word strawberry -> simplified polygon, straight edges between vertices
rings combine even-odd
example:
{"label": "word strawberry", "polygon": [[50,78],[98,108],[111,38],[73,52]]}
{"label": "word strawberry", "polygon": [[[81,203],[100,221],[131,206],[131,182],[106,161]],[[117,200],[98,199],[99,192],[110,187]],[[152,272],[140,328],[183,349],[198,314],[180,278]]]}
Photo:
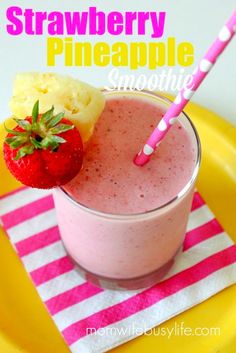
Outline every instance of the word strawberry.
{"label": "word strawberry", "polygon": [[24,118],[23,120],[15,118],[17,125],[13,130],[6,128],[8,134],[5,139],[3,148],[5,161],[10,171],[19,181],[28,186],[45,189],[51,188],[65,184],[75,177],[80,170],[82,165],[83,155],[83,146],[80,134],[68,119],[64,118],[64,113],[60,113],[54,116],[54,107],[43,114],[39,114],[39,100],[34,105],[32,112],[32,116]]}

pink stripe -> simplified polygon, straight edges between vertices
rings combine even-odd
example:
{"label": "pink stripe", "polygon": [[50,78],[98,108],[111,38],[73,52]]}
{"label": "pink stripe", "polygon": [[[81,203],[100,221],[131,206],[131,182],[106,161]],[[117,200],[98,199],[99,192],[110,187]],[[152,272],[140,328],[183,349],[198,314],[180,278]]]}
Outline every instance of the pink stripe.
{"label": "pink stripe", "polygon": [[5,229],[8,229],[31,218],[49,210],[53,208],[54,208],[54,204],[53,200],[52,195],[48,195],[26,205],[16,209],[2,216],[2,220],[4,224]]}
{"label": "pink stripe", "polygon": [[45,302],[46,305],[49,311],[52,315],[54,315],[62,310],[82,301],[103,291],[102,289],[95,286],[87,282],[78,286],[67,291],[52,298]]}
{"label": "pink stripe", "polygon": [[22,186],[18,188],[13,190],[13,191],[8,192],[3,195],[0,196],[0,200],[6,198],[10,196],[18,193],[19,192],[29,188],[30,187],[24,186]]}
{"label": "pink stripe", "polygon": [[30,274],[35,285],[38,286],[64,273],[68,272],[74,268],[74,266],[72,262],[67,255],[66,257],[61,258],[41,267],[31,272]]}
{"label": "pink stripe", "polygon": [[56,226],[45,230],[30,237],[24,240],[20,241],[15,244],[17,251],[20,257],[27,255],[33,252],[51,244],[59,240],[60,240],[60,235],[59,231],[58,226]]}
{"label": "pink stripe", "polygon": [[223,232],[224,231],[223,229],[216,219],[214,219],[210,221],[186,233],[186,234],[183,246],[183,251],[187,250],[193,246],[207,239]]}
{"label": "pink stripe", "polygon": [[71,325],[62,331],[62,333],[67,343],[70,345],[87,334],[86,331],[87,328],[93,328],[98,329],[124,319],[155,304],[165,298],[191,285],[208,276],[212,273],[235,262],[236,260],[236,247],[234,245],[211,256],[195,265],[152,287],[122,302],[100,311],[90,316]]}
{"label": "pink stripe", "polygon": [[201,196],[198,192],[195,192],[194,195],[192,204],[191,211],[193,211],[198,208],[199,208],[204,205],[205,205],[205,203]]}

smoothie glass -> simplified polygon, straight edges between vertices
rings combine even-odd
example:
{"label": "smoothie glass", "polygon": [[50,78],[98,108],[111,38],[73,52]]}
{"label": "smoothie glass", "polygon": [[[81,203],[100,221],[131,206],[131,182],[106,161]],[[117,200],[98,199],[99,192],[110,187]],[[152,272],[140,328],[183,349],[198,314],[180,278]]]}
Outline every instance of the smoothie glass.
{"label": "smoothie glass", "polygon": [[[99,211],[80,203],[62,187],[54,190],[54,199],[62,241],[69,255],[77,266],[79,272],[89,281],[98,286],[113,289],[138,289],[148,287],[158,282],[166,275],[173,264],[177,253],[181,251],[184,238],[194,190],[200,162],[200,142],[195,128],[185,113],[181,113],[181,122],[192,142],[196,155],[195,162],[191,177],[181,190],[171,199],[166,203],[156,208],[147,211],[134,214],[116,214]],[[171,102],[157,94],[146,91],[123,92],[122,95],[127,94],[146,99],[154,100],[155,104],[163,106],[167,109]],[[121,91],[103,91],[106,97],[119,97]]]}

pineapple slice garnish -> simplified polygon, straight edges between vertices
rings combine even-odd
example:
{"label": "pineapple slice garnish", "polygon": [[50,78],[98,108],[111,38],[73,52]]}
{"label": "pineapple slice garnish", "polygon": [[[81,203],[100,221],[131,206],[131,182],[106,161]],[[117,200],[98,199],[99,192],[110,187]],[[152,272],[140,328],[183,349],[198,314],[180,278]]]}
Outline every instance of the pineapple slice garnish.
{"label": "pineapple slice garnish", "polygon": [[24,118],[29,115],[31,115],[32,106],[35,101],[39,100],[40,113],[43,113],[48,110],[54,105],[54,109],[55,114],[64,111],[67,118],[73,122],[80,132],[83,142],[87,142],[91,136],[96,122],[104,109],[105,99],[101,91],[87,84],[69,76],[63,76],[52,73],[19,73],[16,77],[13,87],[13,96],[9,103],[13,114],[19,118]]}

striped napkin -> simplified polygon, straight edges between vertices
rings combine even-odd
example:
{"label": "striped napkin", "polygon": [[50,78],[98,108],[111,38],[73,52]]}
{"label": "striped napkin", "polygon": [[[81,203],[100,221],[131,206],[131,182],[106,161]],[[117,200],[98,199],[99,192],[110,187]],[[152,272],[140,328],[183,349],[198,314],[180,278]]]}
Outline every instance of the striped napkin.
{"label": "striped napkin", "polygon": [[39,295],[46,306],[56,325],[73,353],[93,353],[104,352],[136,337],[151,328],[203,301],[230,285],[236,282],[236,247],[214,217],[205,203],[197,192],[195,194],[182,253],[178,255],[173,267],[163,281],[148,289],[136,291],[120,291],[103,290],[94,286],[82,279],[67,256],[60,239],[51,191],[36,190],[24,187],[0,198],[0,212],[2,223],[26,270],[30,275]]}

